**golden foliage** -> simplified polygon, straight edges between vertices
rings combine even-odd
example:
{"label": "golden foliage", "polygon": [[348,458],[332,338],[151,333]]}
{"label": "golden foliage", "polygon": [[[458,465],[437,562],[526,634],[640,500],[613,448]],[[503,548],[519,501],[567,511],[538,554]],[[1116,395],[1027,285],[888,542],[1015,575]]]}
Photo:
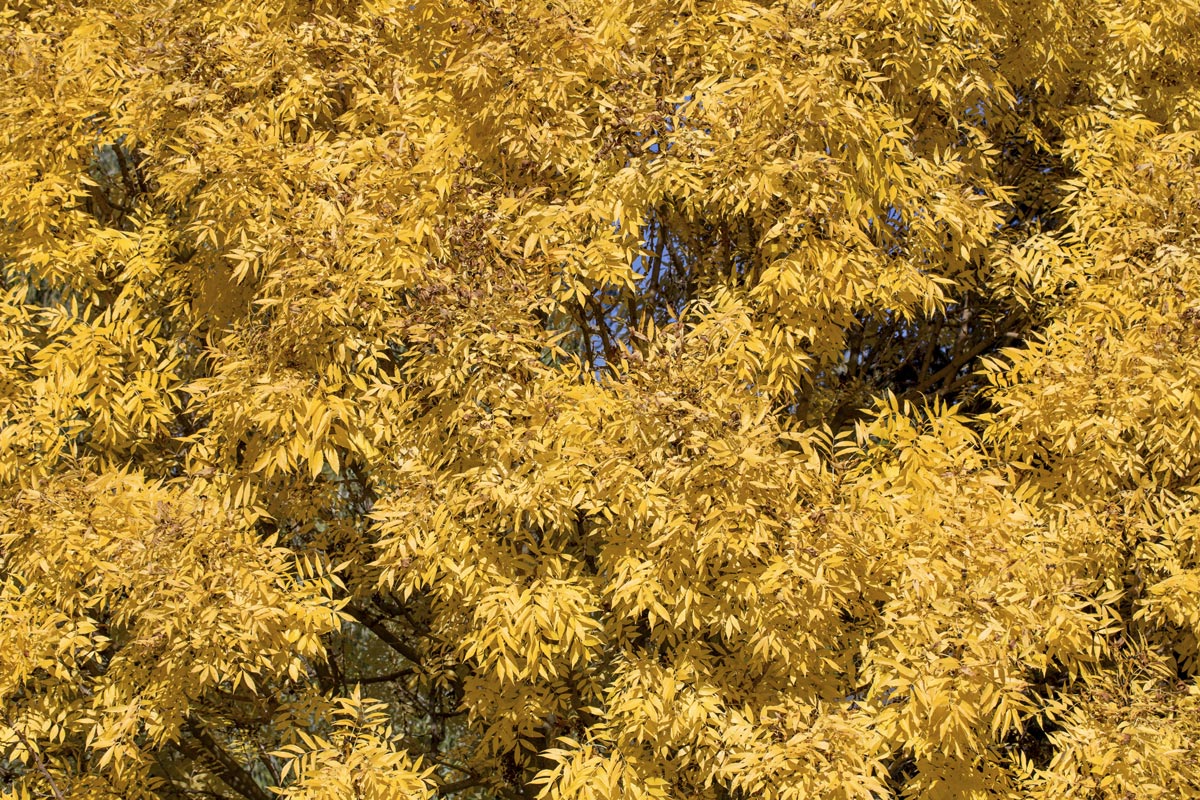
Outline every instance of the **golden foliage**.
{"label": "golden foliage", "polygon": [[0,785],[8,798],[539,798],[1168,798],[1200,795],[1200,4],[1195,0],[694,2],[290,0],[271,4],[170,0],[5,3],[0,15]]}

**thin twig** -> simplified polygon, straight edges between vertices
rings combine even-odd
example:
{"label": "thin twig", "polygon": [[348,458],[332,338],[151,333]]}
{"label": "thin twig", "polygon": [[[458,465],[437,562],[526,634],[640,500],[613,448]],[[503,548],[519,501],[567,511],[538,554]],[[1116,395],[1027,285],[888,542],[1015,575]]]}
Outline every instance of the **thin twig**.
{"label": "thin twig", "polygon": [[33,758],[35,767],[45,779],[53,795],[56,800],[65,800],[64,795],[58,787],[47,767],[39,751],[35,749],[24,733],[13,724],[10,718],[6,716],[6,723],[13,731],[24,748]]}

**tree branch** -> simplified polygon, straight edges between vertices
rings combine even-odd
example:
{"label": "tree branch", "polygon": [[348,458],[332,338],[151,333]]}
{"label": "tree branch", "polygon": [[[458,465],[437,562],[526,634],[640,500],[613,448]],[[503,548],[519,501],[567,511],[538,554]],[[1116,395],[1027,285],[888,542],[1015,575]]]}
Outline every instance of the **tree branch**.
{"label": "tree branch", "polygon": [[32,744],[22,731],[15,726],[6,715],[6,723],[12,730],[26,751],[32,756],[36,770],[42,775],[56,800],[65,800],[64,796],[52,777],[40,752]]}
{"label": "tree branch", "polygon": [[442,797],[458,792],[478,786],[486,785],[483,779],[475,775],[470,775],[469,777],[447,784],[440,786],[437,790],[437,796]]}
{"label": "tree branch", "polygon": [[378,676],[347,678],[346,684],[364,684],[362,685],[392,682],[400,678],[414,674],[416,670],[413,668],[404,668],[393,672]]}
{"label": "tree branch", "polygon": [[189,716],[185,719],[182,729],[199,742],[203,748],[215,761],[218,767],[218,777],[232,789],[250,800],[274,800],[273,796],[260,786],[250,773],[229,754],[194,717]]}
{"label": "tree branch", "polygon": [[372,614],[367,610],[348,605],[344,608],[355,620],[366,627],[382,641],[414,665],[415,668],[423,673],[427,674],[427,670],[421,663],[421,658],[419,653],[396,637],[393,633],[386,628],[381,618]]}

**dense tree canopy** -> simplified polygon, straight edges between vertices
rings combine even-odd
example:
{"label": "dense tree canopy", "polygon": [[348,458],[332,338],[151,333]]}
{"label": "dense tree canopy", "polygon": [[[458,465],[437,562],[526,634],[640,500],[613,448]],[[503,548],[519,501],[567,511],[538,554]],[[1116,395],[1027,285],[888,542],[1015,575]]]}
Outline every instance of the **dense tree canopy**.
{"label": "dense tree canopy", "polygon": [[147,800],[451,797],[504,800],[898,798],[1173,798],[1200,795],[1200,10],[1198,0],[403,0],[11,0],[0,13],[0,782],[6,797]]}

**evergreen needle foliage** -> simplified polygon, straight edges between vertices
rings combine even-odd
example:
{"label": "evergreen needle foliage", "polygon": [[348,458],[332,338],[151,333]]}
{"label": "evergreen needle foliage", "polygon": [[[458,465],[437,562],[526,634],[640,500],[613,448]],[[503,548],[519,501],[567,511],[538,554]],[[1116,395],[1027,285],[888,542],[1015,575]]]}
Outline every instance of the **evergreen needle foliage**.
{"label": "evergreen needle foliage", "polygon": [[0,790],[13,800],[391,800],[799,800],[803,798],[1183,798],[1200,790],[1200,0],[236,0],[9,0],[0,8]]}

